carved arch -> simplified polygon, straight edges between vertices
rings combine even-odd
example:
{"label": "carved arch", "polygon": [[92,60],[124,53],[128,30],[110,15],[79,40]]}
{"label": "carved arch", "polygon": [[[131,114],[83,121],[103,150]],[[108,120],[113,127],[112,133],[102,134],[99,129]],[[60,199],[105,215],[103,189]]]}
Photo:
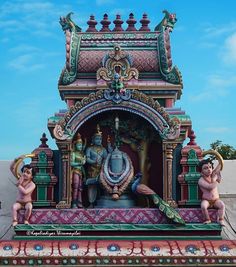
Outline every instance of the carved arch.
{"label": "carved arch", "polygon": [[78,102],[73,106],[70,109],[64,116],[55,126],[53,131],[54,137],[58,140],[71,140],[78,130],[86,121],[100,113],[113,110],[121,110],[126,111],[137,114],[142,117],[150,123],[158,132],[163,140],[173,140],[179,137],[180,131],[180,127],[178,119],[170,119],[168,114],[163,107],[161,107],[158,101],[154,101],[153,98],[149,97],[144,94],[134,90],[131,93],[131,98],[127,101],[123,101],[118,104],[104,98],[104,91],[100,90],[96,94],[92,93],[87,97]]}
{"label": "carved arch", "polygon": [[163,141],[164,149],[166,152],[163,158],[164,164],[164,174],[163,178],[164,184],[163,196],[165,201],[173,202],[171,197],[172,193],[172,146],[166,148],[166,144],[171,143],[180,136],[180,121],[176,118],[170,119],[170,116],[160,104],[152,98],[136,90],[130,91],[130,98],[117,103],[104,97],[105,91],[101,90],[90,94],[89,96],[84,98],[69,109],[69,110],[59,122],[54,126],[53,134],[62,153],[63,179],[63,193],[61,201],[57,205],[58,208],[69,208],[71,201],[71,194],[70,167],[69,160],[70,148],[73,138],[77,131],[86,121],[100,113],[115,110],[127,111],[139,115],[149,122],[157,130]]}

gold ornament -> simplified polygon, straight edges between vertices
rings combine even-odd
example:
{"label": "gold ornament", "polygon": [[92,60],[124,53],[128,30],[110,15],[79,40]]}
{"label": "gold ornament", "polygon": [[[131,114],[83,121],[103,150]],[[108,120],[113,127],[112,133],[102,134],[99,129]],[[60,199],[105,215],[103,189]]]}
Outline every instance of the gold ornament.
{"label": "gold ornament", "polygon": [[203,157],[207,155],[214,155],[220,164],[221,166],[220,170],[222,170],[224,165],[224,161],[222,157],[218,151],[214,150],[206,150],[208,151],[203,151],[202,154]]}
{"label": "gold ornament", "polygon": [[22,162],[25,158],[31,158],[35,157],[35,154],[26,154],[24,155],[23,155],[17,158],[15,161],[13,172],[14,176],[18,179],[21,177],[21,173],[20,170],[18,170],[19,167]]}

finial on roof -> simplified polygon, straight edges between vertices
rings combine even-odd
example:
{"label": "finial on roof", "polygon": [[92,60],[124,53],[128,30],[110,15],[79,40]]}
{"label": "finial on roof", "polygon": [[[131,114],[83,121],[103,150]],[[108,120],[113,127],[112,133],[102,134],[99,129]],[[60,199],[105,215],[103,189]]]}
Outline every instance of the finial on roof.
{"label": "finial on roof", "polygon": [[106,14],[104,14],[103,19],[101,22],[102,26],[101,30],[99,31],[104,32],[110,32],[111,31],[109,27],[109,26],[111,23],[109,19],[108,20],[108,15]]}
{"label": "finial on roof", "polygon": [[115,25],[115,29],[114,27],[113,31],[124,31],[121,25],[123,24],[123,20],[121,20],[121,16],[118,14],[117,13],[116,18],[113,22]]}
{"label": "finial on roof", "polygon": [[134,18],[134,14],[132,13],[129,14],[129,19],[126,21],[128,25],[128,29],[127,27],[126,31],[137,31],[137,29],[135,27],[136,22],[137,22]]}
{"label": "finial on roof", "polygon": [[44,147],[45,148],[49,146],[45,143],[48,141],[48,140],[45,133],[43,133],[41,139],[40,138],[41,144],[39,147]]}
{"label": "finial on roof", "polygon": [[145,14],[144,12],[143,17],[140,21],[140,22],[142,25],[140,29],[138,30],[141,31],[150,31],[150,27],[149,29],[148,25],[150,22],[150,20],[148,18],[146,12]]}
{"label": "finial on roof", "polygon": [[97,32],[97,30],[95,26],[97,25],[97,21],[95,19],[94,15],[91,15],[89,21],[88,19],[87,23],[89,26],[87,30],[85,31],[88,32]]}
{"label": "finial on roof", "polygon": [[196,136],[193,130],[191,130],[190,134],[188,136],[190,140],[190,142],[186,145],[196,145],[195,138],[196,140]]}

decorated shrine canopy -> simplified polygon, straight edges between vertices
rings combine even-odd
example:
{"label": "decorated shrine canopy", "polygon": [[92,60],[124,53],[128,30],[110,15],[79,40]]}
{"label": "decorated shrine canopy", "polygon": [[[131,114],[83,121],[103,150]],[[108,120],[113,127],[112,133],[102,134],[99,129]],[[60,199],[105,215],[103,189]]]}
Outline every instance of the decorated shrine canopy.
{"label": "decorated shrine canopy", "polygon": [[[112,26],[106,13],[101,23],[102,27],[99,31],[96,27],[97,23],[92,15],[88,22],[88,29],[84,32],[74,22],[71,17],[72,13],[59,19],[66,38],[66,63],[60,77],[58,86],[61,98],[67,103],[68,109],[60,111],[48,119],[48,127],[52,137],[55,138],[59,149],[64,158],[70,158],[69,152],[73,146],[73,142],[78,132],[84,136],[89,137],[89,132],[94,126],[93,121],[101,125],[106,124],[106,116],[117,114],[123,123],[131,114],[134,121],[139,122],[143,119],[143,123],[147,122],[155,131],[155,135],[163,146],[157,149],[163,163],[163,171],[160,163],[159,175],[153,172],[153,177],[160,176],[163,181],[163,199],[174,202],[172,195],[172,161],[169,163],[169,155],[172,155],[173,150],[178,144],[182,144],[191,131],[191,119],[183,110],[174,107],[175,101],[180,98],[183,86],[181,75],[177,67],[172,64],[170,40],[170,35],[177,20],[175,15],[163,10],[164,17],[152,32],[148,25],[150,21],[145,13],[140,21],[141,25],[139,29],[135,27],[136,21],[133,14],[129,14],[126,27],[118,14]],[[63,165],[65,186],[63,188],[64,196],[58,207],[70,207],[70,167],[67,160]],[[142,170],[145,173],[145,165]]]}
{"label": "decorated shrine canopy", "polygon": [[[59,151],[52,151],[46,143],[47,139],[44,133],[41,139],[41,145],[32,152],[32,165],[36,171],[34,178],[36,189],[32,197],[34,207],[28,224],[24,223],[25,214],[23,210],[19,211],[14,229],[16,234],[13,241],[0,241],[0,265],[34,265],[129,266],[236,266],[236,257],[235,240],[220,240],[222,227],[218,221],[216,208],[208,211],[212,223],[205,224],[201,209],[198,182],[200,175],[197,164],[204,156],[201,149],[196,143],[190,117],[182,110],[174,107],[175,101],[180,98],[183,86],[181,75],[177,67],[172,65],[170,35],[177,20],[176,15],[163,10],[164,17],[152,32],[148,25],[150,21],[145,13],[140,21],[141,27],[137,29],[135,17],[131,12],[125,26],[119,14],[112,25],[106,13],[99,28],[94,16],[90,16],[87,29],[84,33],[74,22],[71,17],[72,13],[59,19],[66,38],[66,63],[60,77],[58,86],[61,98],[67,103],[68,108],[57,113],[48,120],[48,128],[58,147]],[[139,203],[140,196],[153,203]],[[185,147],[181,147],[188,136],[191,140]]]}
{"label": "decorated shrine canopy", "polygon": [[[88,22],[89,28],[84,32],[73,21],[71,17],[72,12],[65,17],[61,17],[60,21],[62,28],[66,35],[66,64],[61,74],[59,81],[59,89],[61,97],[66,101],[71,100],[80,99],[89,94],[93,90],[97,90],[106,88],[108,83],[113,77],[114,72],[118,72],[123,76],[126,83],[126,87],[132,89],[138,89],[153,97],[173,102],[180,97],[182,88],[182,77],[177,67],[172,65],[170,41],[170,32],[172,31],[177,20],[175,15],[164,11],[165,16],[152,32],[148,25],[150,21],[145,13],[140,21],[142,25],[139,29],[135,27],[136,20],[131,12],[127,21],[127,25],[125,25],[118,14],[112,26],[106,13],[101,23],[103,27],[99,31],[95,28],[97,23],[93,15]],[[114,47],[120,51],[114,51]]]}

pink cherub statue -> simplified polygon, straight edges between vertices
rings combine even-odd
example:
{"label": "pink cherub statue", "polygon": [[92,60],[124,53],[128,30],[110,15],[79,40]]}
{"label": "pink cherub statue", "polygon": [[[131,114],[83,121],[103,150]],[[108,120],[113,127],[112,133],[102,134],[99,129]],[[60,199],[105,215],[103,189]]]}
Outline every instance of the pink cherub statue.
{"label": "pink cherub statue", "polygon": [[[17,202],[13,204],[12,210],[12,214],[13,220],[12,225],[15,226],[18,224],[18,218],[17,220],[18,211],[23,208],[25,209],[24,222],[24,224],[29,224],[29,219],[31,215],[32,211],[32,200],[31,195],[35,188],[35,183],[31,180],[33,179],[34,171],[32,167],[28,164],[25,164],[21,169],[22,174],[18,177],[19,179],[17,183],[18,191],[18,195],[16,201]],[[19,160],[14,160],[16,161],[13,161],[10,167],[11,172],[12,171],[13,175],[16,175],[16,165],[18,161]]]}
{"label": "pink cherub statue", "polygon": [[201,176],[198,182],[198,184],[202,192],[202,196],[201,207],[204,218],[204,223],[206,224],[211,223],[210,216],[209,218],[208,208],[216,208],[218,211],[218,223],[223,226],[225,226],[224,221],[225,210],[225,206],[222,200],[220,200],[218,190],[218,185],[221,181],[221,177],[220,170],[221,165],[219,163],[215,169],[213,169],[213,164],[210,159],[204,159],[199,163],[199,167],[201,174]]}

